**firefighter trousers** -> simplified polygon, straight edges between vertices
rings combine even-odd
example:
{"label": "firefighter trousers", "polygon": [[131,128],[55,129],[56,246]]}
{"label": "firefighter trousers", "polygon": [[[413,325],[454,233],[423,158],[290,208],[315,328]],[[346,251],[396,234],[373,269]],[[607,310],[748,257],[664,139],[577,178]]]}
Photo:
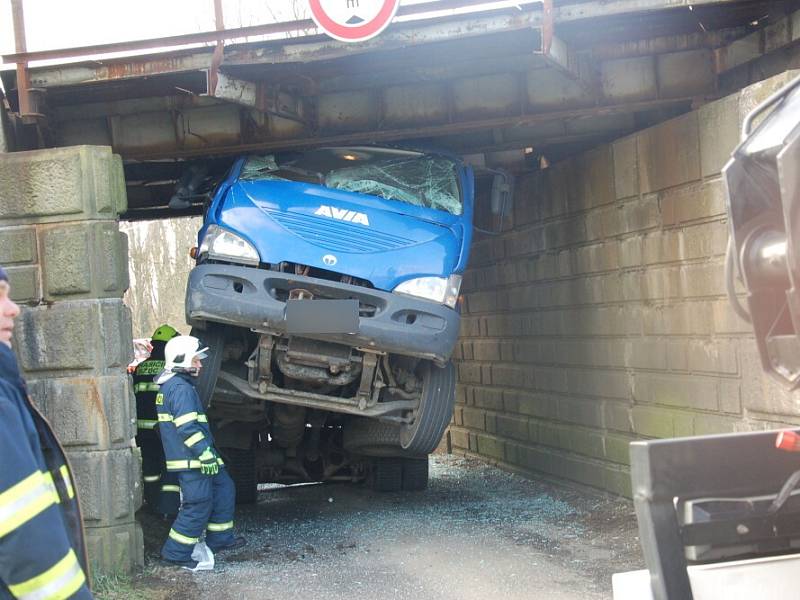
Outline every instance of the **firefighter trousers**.
{"label": "firefighter trousers", "polygon": [[177,515],[180,504],[180,493],[178,473],[166,471],[162,442],[154,430],[140,429],[137,433],[137,444],[140,448],[142,457],[142,467],[144,482],[144,500],[149,510],[159,515],[167,515],[173,517]]}
{"label": "firefighter trousers", "polygon": [[180,510],[174,522],[161,552],[165,559],[176,561],[186,561],[190,560],[193,547],[200,539],[205,530],[205,542],[214,553],[234,542],[233,524],[235,501],[235,486],[224,466],[215,476],[205,476],[198,470],[179,471],[178,476],[182,499]]}

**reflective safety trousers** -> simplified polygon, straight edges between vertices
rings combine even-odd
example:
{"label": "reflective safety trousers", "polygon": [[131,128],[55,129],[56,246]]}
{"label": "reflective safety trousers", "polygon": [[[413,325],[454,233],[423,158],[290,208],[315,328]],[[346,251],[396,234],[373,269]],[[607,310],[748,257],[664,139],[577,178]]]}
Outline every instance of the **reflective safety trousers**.
{"label": "reflective safety trousers", "polygon": [[209,548],[214,552],[231,544],[235,540],[234,531],[235,487],[225,468],[221,469],[215,476],[206,476],[197,471],[185,471],[178,473],[183,501],[178,515],[162,548],[162,557],[176,561],[185,561],[190,559],[193,548],[205,531],[205,540]]}
{"label": "reflective safety trousers", "polygon": [[87,581],[88,567],[80,512],[66,458],[49,425],[28,399],[26,387],[20,375],[14,355],[7,346],[0,344],[0,598],[41,599],[91,599]]}
{"label": "reflective safety trousers", "polygon": [[[200,468],[199,456],[208,448],[215,444],[200,400],[190,376],[178,374],[162,384],[156,399],[156,408],[158,412],[158,429],[165,455],[167,471],[181,471]],[[218,459],[220,466],[224,463]]]}

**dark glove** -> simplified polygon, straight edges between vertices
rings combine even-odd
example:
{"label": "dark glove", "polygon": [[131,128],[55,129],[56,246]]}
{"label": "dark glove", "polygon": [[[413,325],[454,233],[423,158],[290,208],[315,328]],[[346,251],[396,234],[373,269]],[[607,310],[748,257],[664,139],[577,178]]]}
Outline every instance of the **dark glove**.
{"label": "dark glove", "polygon": [[202,474],[209,476],[216,475],[219,471],[218,456],[212,447],[207,447],[199,457],[199,460],[201,464],[200,469]]}

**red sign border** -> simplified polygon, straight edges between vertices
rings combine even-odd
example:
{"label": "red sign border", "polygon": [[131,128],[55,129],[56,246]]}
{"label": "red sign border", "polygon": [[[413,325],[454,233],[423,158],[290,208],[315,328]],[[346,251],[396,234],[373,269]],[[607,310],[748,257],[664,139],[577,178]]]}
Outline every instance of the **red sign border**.
{"label": "red sign border", "polygon": [[320,0],[309,0],[309,4],[313,18],[317,25],[333,38],[346,42],[353,42],[364,41],[377,35],[387,27],[396,13],[401,0],[384,0],[384,4],[376,17],[367,23],[354,27],[348,27],[338,24],[329,17],[322,8]]}

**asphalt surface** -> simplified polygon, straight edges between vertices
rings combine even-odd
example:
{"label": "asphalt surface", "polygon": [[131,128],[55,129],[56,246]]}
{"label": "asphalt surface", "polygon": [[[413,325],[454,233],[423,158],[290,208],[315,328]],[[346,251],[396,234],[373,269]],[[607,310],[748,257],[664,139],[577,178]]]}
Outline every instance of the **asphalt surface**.
{"label": "asphalt surface", "polygon": [[145,532],[146,569],[134,582],[134,590],[148,598],[324,600],[388,598],[424,600],[521,599],[575,600],[611,599],[611,573],[641,567],[633,508],[630,502],[505,473],[480,461],[439,455],[432,460],[430,486],[426,492],[375,493],[362,486],[340,484],[279,487],[260,492],[258,504],[238,509],[236,519],[238,532],[248,538],[248,546],[235,554],[220,556],[214,572],[194,573],[155,565],[160,546],[170,525],[147,515],[140,515]]}

